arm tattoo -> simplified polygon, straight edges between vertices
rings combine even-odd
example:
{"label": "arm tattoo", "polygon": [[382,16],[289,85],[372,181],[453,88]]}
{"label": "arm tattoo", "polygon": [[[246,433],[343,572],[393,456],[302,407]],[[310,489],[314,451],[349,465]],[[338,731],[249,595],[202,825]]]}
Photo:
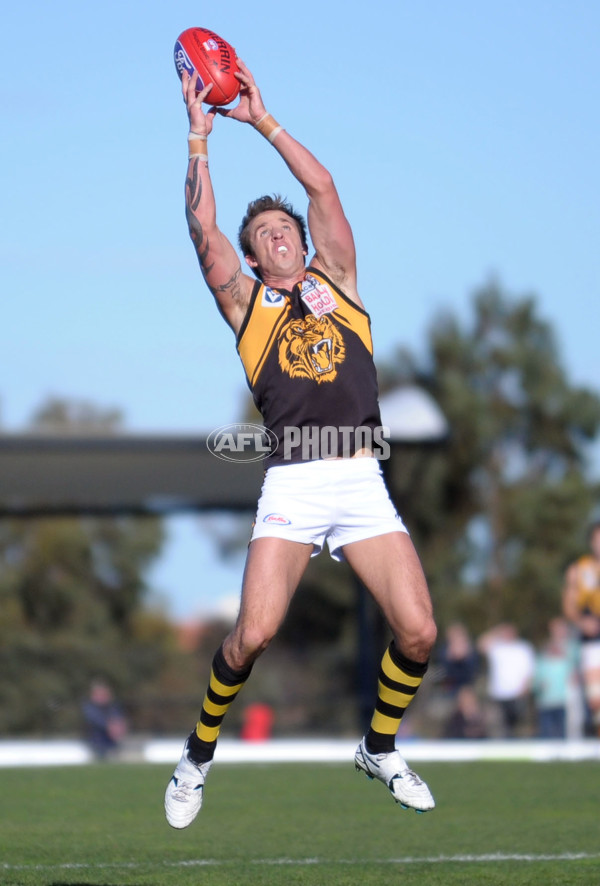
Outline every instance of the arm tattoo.
{"label": "arm tattoo", "polygon": [[242,274],[242,270],[239,266],[232,276],[227,282],[216,287],[210,287],[212,292],[215,297],[218,293],[229,292],[233,300],[240,298],[242,290],[241,289],[241,283],[240,278]]}
{"label": "arm tattoo", "polygon": [[202,226],[194,214],[199,205],[202,193],[202,182],[198,172],[198,157],[192,163],[191,174],[187,176],[185,184],[186,188],[186,215],[190,236],[194,244],[202,271],[205,276],[209,273],[213,266],[212,264],[208,265],[207,262],[210,246],[207,238],[203,249],[204,234]]}
{"label": "arm tattoo", "polygon": [[196,210],[199,204],[202,192],[202,182],[198,174],[198,170],[199,158],[194,158],[192,165],[192,170],[191,175],[188,175],[186,179],[186,188],[188,189],[189,199],[189,205],[192,211]]}
{"label": "arm tattoo", "polygon": [[[192,163],[190,172],[186,179],[186,215],[190,236],[194,244],[202,272],[205,278],[214,266],[214,262],[208,265],[208,260],[210,249],[210,244],[195,213],[200,203],[202,192],[202,180],[198,173],[199,159],[195,158]],[[240,299],[242,294],[241,279],[243,273],[239,266],[230,279],[225,283],[215,287],[208,286],[215,297],[220,293],[228,293],[233,300]]]}

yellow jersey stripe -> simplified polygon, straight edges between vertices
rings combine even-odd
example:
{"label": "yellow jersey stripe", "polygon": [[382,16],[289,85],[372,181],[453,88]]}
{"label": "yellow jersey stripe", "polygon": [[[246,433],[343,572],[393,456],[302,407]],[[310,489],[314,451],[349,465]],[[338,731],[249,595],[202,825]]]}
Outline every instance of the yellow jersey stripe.
{"label": "yellow jersey stripe", "polygon": [[260,300],[265,287],[260,287],[249,321],[238,344],[238,351],[250,384],[254,385],[257,378],[272,347],[273,343],[283,324],[287,320],[290,310],[290,306],[287,300],[281,309],[261,307]]}

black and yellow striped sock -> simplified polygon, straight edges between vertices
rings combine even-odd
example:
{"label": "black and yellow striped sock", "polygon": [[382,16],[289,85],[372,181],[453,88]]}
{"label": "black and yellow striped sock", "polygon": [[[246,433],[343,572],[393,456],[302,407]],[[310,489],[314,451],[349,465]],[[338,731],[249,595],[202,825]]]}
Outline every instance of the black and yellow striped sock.
{"label": "black and yellow striped sock", "polygon": [[377,703],[365,740],[367,749],[371,753],[388,753],[395,749],[395,740],[404,712],[414,697],[427,670],[428,663],[420,663],[412,661],[403,656],[392,640],[382,659],[379,674]]}
{"label": "black and yellow striped sock", "polygon": [[213,659],[210,680],[196,727],[189,737],[188,742],[188,755],[193,762],[200,764],[212,759],[223,719],[226,713],[251,673],[252,665],[242,671],[235,671],[227,664],[221,646],[217,651]]}

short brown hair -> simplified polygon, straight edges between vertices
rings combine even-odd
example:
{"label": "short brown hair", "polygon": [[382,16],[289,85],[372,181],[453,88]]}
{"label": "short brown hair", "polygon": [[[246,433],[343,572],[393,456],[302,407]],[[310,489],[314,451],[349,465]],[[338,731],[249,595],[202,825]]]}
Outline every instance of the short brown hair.
{"label": "short brown hair", "polygon": [[[308,252],[307,232],[306,223],[302,215],[296,212],[291,204],[279,195],[275,193],[273,196],[265,195],[249,203],[238,232],[238,242],[243,255],[254,257],[248,229],[250,222],[257,216],[266,211],[281,211],[287,215],[296,223],[300,236],[303,248]],[[261,279],[261,275],[257,269],[253,269],[256,276]]]}

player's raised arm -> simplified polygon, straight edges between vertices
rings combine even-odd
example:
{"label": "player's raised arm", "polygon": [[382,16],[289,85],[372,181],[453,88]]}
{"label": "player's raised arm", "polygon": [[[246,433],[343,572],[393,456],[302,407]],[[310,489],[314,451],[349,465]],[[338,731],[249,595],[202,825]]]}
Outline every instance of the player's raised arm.
{"label": "player's raised arm", "polygon": [[345,214],[331,174],[315,157],[312,153],[280,126],[266,110],[259,90],[248,67],[238,58],[239,74],[236,75],[242,84],[239,104],[233,109],[218,109],[219,114],[252,124],[272,144],[282,157],[292,173],[304,188],[309,199],[307,219],[311,237],[316,253],[310,264],[319,267],[351,298],[360,304],[356,286],[356,258],[353,234]]}
{"label": "player's raised arm", "polygon": [[194,244],[203,276],[216,301],[221,312],[236,334],[244,318],[254,282],[252,278],[243,274],[239,258],[233,246],[218,228],[216,218],[216,204],[208,167],[208,137],[212,131],[215,109],[204,112],[202,104],[213,84],[208,84],[204,90],[196,94],[197,73],[191,77],[184,71],[182,75],[182,89],[190,122],[190,131],[188,136],[189,160],[185,186],[186,214],[190,236]]}

